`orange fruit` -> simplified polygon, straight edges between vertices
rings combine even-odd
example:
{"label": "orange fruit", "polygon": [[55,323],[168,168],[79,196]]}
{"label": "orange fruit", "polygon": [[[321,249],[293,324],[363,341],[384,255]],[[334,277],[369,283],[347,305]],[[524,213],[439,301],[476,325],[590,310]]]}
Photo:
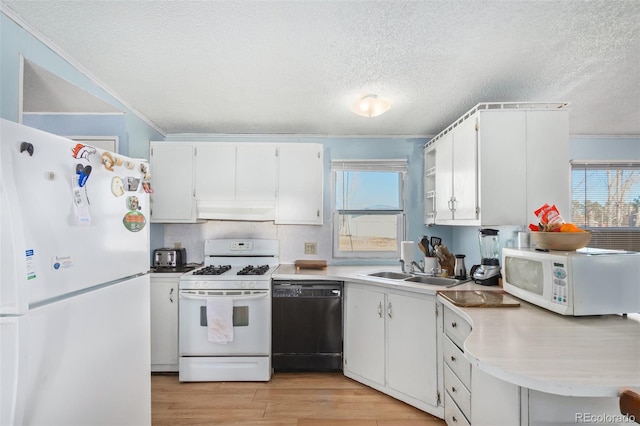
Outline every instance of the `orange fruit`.
{"label": "orange fruit", "polygon": [[583,230],[579,228],[579,227],[572,223],[563,223],[560,228],[560,232],[583,232]]}

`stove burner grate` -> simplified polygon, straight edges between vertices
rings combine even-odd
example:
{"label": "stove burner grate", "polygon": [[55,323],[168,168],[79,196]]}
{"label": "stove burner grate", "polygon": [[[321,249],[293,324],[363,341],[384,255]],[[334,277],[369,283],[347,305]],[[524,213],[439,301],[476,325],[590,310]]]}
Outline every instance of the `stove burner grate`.
{"label": "stove burner grate", "polygon": [[269,270],[269,266],[265,264],[266,265],[255,266],[251,265],[245,266],[242,270],[238,271],[237,275],[263,275]]}
{"label": "stove burner grate", "polygon": [[220,275],[227,271],[231,269],[231,265],[219,265],[217,266],[211,265],[200,269],[193,272],[193,275]]}

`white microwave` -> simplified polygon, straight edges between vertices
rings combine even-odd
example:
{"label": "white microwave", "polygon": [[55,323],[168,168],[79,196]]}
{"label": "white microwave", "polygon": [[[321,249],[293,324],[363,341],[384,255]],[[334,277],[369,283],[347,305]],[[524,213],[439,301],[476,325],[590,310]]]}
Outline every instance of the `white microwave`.
{"label": "white microwave", "polygon": [[503,290],[521,299],[560,314],[576,316],[633,313],[640,312],[640,253],[586,248],[575,251],[538,251],[532,248],[523,249],[506,248],[502,249],[502,266]]}

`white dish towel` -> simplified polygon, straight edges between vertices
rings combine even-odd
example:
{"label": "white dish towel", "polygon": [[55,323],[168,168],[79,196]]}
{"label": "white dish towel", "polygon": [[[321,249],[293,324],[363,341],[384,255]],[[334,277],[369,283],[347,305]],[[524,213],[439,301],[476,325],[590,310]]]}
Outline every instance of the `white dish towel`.
{"label": "white dish towel", "polygon": [[217,298],[213,299],[208,299],[206,308],[208,329],[208,341],[216,343],[225,344],[233,341],[233,299],[229,298]]}

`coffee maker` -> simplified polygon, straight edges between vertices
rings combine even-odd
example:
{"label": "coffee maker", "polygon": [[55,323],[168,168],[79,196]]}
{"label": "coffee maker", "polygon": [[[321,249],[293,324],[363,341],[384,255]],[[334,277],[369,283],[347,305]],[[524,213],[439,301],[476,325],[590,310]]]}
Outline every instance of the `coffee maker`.
{"label": "coffee maker", "polygon": [[481,259],[481,265],[476,265],[472,268],[471,275],[475,283],[488,286],[498,285],[501,277],[499,260],[500,254],[499,239],[498,235],[499,231],[495,229],[484,228],[479,230],[479,243]]}

